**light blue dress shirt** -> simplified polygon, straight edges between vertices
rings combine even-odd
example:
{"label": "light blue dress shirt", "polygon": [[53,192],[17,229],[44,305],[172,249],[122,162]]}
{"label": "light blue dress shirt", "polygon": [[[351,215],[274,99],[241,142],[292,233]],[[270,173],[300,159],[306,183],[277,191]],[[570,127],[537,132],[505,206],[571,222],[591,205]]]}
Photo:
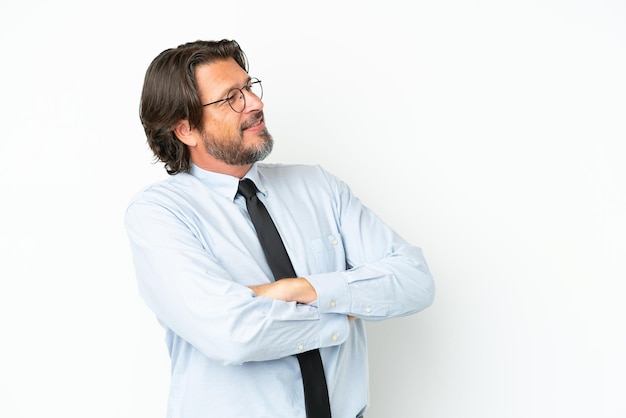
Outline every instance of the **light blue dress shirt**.
{"label": "light blue dress shirt", "polygon": [[[247,174],[261,191],[259,195],[275,222],[298,275],[307,278],[317,291],[318,299],[310,305],[258,297],[246,286],[270,282],[273,278],[241,196],[237,196],[238,178],[192,167],[190,173],[177,174],[138,193],[129,204],[125,220],[137,276],[139,293],[165,330],[166,342],[171,358],[171,380],[167,417],[172,418],[305,418],[302,384],[296,353],[319,347],[324,364],[333,418],[353,418],[364,412],[368,404],[368,366],[364,320],[376,321],[415,313],[429,306],[434,298],[434,284],[421,250],[402,239],[354,196],[347,185],[318,166],[256,163]],[[358,318],[349,322],[348,314]]]}

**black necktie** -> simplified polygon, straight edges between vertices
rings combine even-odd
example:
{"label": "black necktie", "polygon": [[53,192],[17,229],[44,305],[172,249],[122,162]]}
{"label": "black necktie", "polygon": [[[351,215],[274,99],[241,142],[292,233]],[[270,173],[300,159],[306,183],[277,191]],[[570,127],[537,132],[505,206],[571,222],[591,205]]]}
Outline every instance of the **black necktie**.
{"label": "black necktie", "polygon": [[[298,277],[295,272],[280,236],[266,208],[257,196],[255,184],[249,179],[242,179],[239,184],[238,192],[245,197],[248,211],[269,265],[276,280],[284,278],[294,278]],[[331,418],[327,386],[320,354],[318,349],[296,354],[302,374],[306,413],[307,418]]]}

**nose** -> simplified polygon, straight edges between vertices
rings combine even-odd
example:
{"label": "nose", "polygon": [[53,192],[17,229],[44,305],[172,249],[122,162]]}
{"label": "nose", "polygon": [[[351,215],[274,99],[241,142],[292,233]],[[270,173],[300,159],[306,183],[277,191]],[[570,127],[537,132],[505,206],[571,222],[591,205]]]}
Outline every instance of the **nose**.
{"label": "nose", "polygon": [[262,110],[264,105],[261,99],[257,95],[250,91],[243,89],[242,91],[244,95],[245,99],[245,107],[244,111],[246,112]]}

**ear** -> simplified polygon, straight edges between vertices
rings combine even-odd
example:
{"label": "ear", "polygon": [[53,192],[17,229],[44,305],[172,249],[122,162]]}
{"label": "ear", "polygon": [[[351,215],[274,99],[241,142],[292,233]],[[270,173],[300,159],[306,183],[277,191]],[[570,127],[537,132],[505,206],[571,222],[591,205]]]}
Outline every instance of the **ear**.
{"label": "ear", "polygon": [[191,128],[189,122],[186,120],[180,120],[175,124],[173,132],[179,140],[185,144],[190,147],[195,147],[198,143],[197,135],[197,131]]}

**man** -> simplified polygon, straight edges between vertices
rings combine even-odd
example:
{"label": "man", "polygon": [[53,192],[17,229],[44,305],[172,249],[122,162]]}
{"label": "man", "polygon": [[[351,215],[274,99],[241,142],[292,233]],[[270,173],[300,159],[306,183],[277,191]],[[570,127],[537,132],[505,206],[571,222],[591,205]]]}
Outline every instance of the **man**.
{"label": "man", "polygon": [[[353,195],[348,186],[318,166],[258,163],[270,153],[274,142],[264,123],[261,81],[248,75],[247,59],[236,41],[196,41],[163,51],[148,67],[143,88],[140,114],[150,148],[172,176],[141,191],[130,203],[125,218],[141,295],[166,331],[166,341],[172,363],[168,418],[238,417],[310,418],[299,361],[302,353],[320,353],[324,385],[306,390],[320,392],[329,400],[333,418],[361,417],[368,405],[368,371],[364,320],[374,321],[416,313],[432,304],[434,283],[420,249],[404,241]],[[295,271],[292,277],[275,277],[269,262],[280,245],[263,249],[246,199],[257,199],[266,207],[279,232]],[[251,198],[238,191],[240,179],[253,180]]]}

